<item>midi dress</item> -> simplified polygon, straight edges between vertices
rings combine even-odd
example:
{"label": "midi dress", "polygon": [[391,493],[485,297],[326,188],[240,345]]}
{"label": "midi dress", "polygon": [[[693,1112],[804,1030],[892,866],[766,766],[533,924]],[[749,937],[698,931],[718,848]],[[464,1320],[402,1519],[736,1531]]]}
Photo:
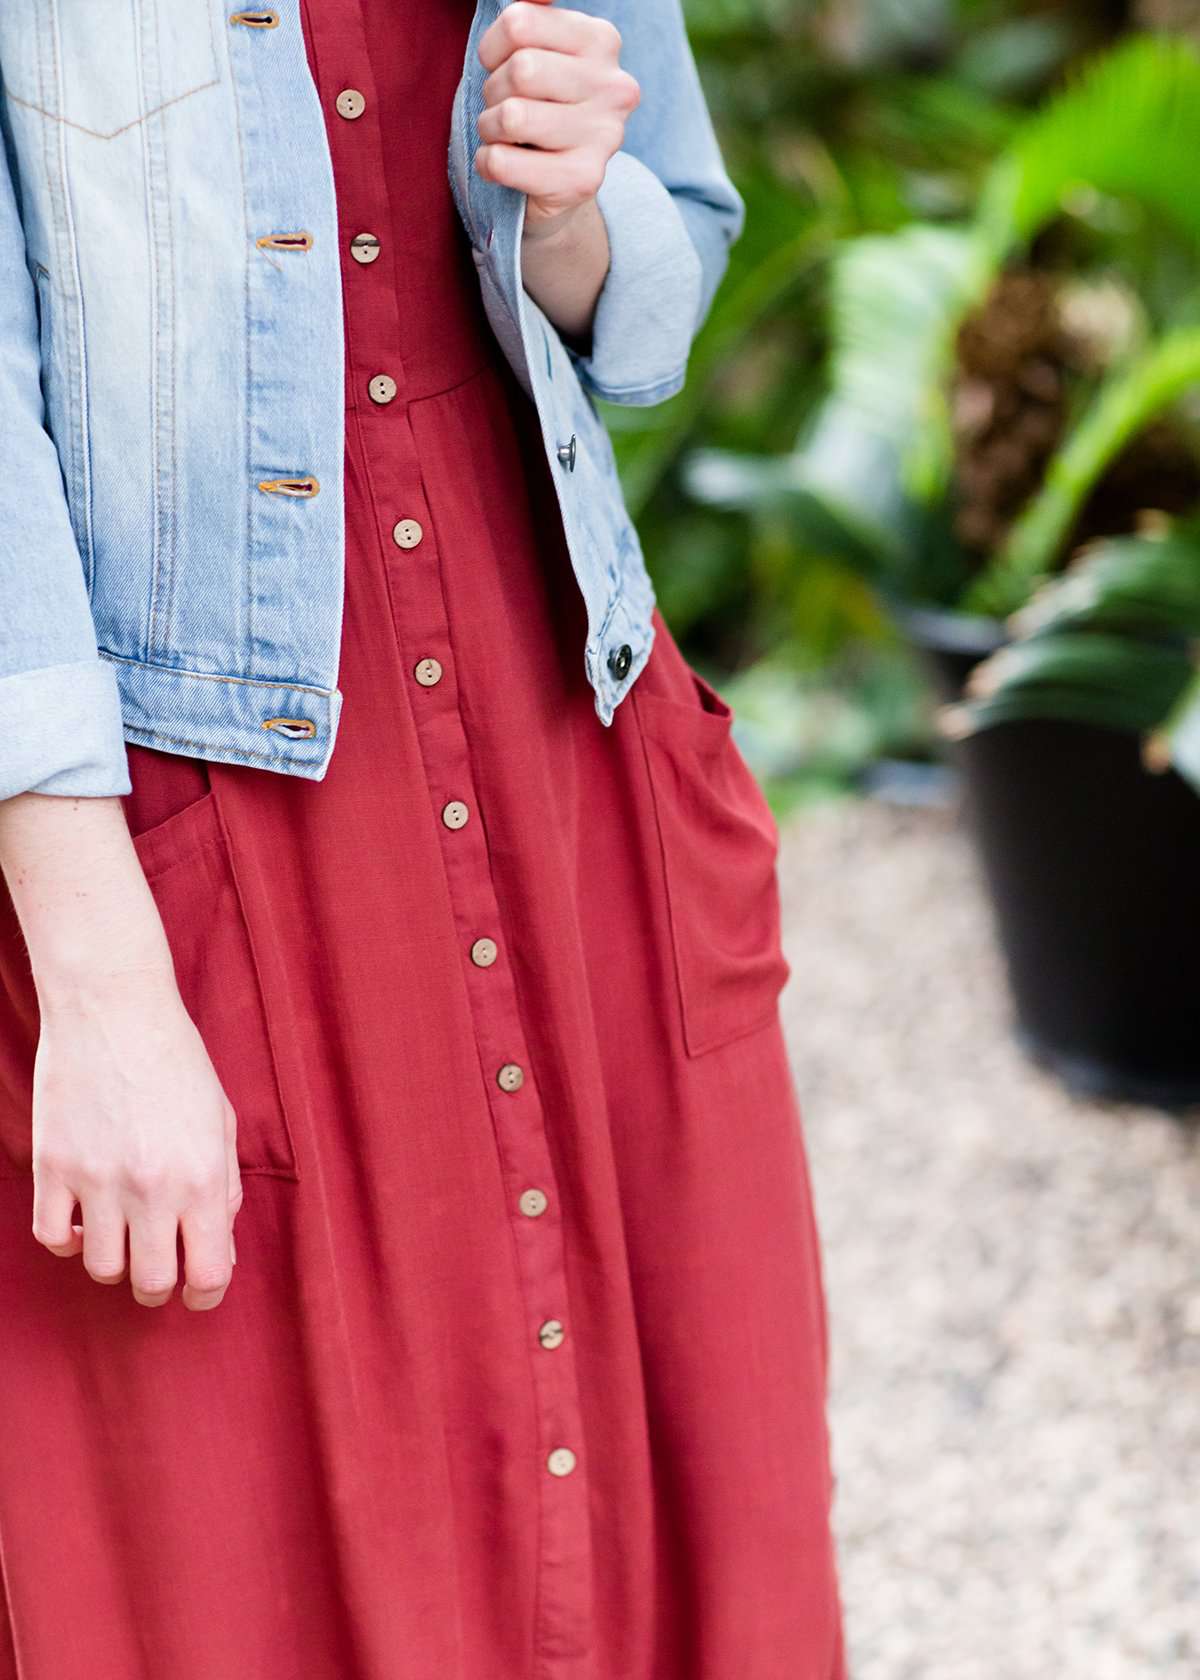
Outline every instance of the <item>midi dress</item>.
{"label": "midi dress", "polygon": [[346,563],[339,736],[322,782],[129,745],[128,823],[166,928],[180,988],[235,1111],[244,1188],[232,1285],[217,1309],[146,1308],[31,1236],[30,1094],[38,1015],[26,951],[6,892],[0,904],[0,1680],[830,1680],[844,1676],[825,1402],[828,1333],[801,1120],[777,1007],[783,981],[774,818],[732,735],[729,705],[685,660],[657,609],[651,658],[606,728],[584,674],[585,622],[535,410],[492,335],[446,173],[448,122],[472,8],[461,0],[306,0],[303,28],[330,141],[339,208],[346,340]]}

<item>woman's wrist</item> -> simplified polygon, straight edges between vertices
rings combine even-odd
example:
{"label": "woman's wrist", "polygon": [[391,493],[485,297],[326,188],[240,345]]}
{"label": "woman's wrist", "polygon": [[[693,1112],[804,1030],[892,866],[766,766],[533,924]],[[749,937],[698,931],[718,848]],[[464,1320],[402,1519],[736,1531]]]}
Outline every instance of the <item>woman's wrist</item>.
{"label": "woman's wrist", "polygon": [[155,903],[130,836],[120,797],[76,798],[29,793],[0,802],[0,864],[23,933],[40,1006],[52,1010],[86,1007],[114,988],[158,983],[172,972],[170,950]]}

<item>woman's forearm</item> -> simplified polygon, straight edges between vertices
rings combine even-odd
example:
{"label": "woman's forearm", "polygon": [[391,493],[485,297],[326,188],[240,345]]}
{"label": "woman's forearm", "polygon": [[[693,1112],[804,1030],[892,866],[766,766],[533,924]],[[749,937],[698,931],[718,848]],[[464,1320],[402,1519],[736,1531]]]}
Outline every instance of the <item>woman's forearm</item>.
{"label": "woman's forearm", "polygon": [[104,985],[114,977],[134,971],[170,971],[170,953],[159,915],[136,853],[119,797],[77,797],[24,793],[0,802],[0,863],[25,939],[39,997],[45,1005]]}
{"label": "woman's forearm", "polygon": [[563,336],[582,354],[589,353],[594,308],[606,277],[610,256],[606,225],[595,198],[552,219],[525,222],[521,253],[523,286]]}

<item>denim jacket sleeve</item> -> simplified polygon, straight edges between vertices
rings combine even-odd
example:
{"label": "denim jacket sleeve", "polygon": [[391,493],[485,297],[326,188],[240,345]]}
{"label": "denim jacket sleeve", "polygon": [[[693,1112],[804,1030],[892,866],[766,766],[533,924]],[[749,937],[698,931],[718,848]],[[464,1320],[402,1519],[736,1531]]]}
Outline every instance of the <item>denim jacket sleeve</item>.
{"label": "denim jacket sleeve", "polygon": [[610,159],[596,200],[606,223],[611,255],[609,271],[597,301],[589,354],[568,350],[583,385],[602,399],[630,405],[650,405],[663,401],[683,387],[692,341],[707,315],[728,260],[728,251],[743,229],[746,208],[724,167],[678,0],[584,0],[581,9],[610,18],[622,32],[621,63],[639,82],[642,100],[627,122],[624,146]]}
{"label": "denim jacket sleeve", "polygon": [[83,569],[70,518],[56,449],[43,423],[39,338],[34,286],[26,263],[24,238],[5,152],[0,146],[0,799],[31,790],[47,794],[107,796],[131,791],[116,678],[111,666],[100,660]]}

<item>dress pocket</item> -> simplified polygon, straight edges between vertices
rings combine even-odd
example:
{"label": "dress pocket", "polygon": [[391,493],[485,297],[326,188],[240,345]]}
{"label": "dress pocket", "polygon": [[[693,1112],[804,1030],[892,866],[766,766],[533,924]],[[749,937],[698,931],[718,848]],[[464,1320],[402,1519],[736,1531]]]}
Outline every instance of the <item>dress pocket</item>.
{"label": "dress pocket", "polygon": [[677,698],[649,685],[644,674],[630,691],[643,739],[661,846],[685,1044],[692,1057],[710,1051],[763,1025],[771,1018],[791,969],[783,955],[777,866],[779,831],[768,802],[732,736],[733,713],[727,702],[696,672],[683,665],[691,687],[690,698]]}
{"label": "dress pocket", "polygon": [[230,847],[215,794],[211,789],[193,802],[134,837],[134,845],[161,917],[171,951],[180,996],[199,1031],[237,1119],[237,1151],[241,1171],[296,1178],[296,1157],[284,1106],[264,993]]}
{"label": "dress pocket", "polygon": [[[203,762],[158,755],[163,765],[153,778],[135,777],[135,793],[125,803],[134,845],[164,925],[182,1000],[198,1029],[237,1118],[237,1154],[242,1171],[296,1179],[296,1159],[283,1101],[265,1000],[228,840]],[[26,948],[11,900],[0,878],[0,1180],[30,1175],[32,1168],[32,1081],[39,1031],[39,1011]],[[150,751],[130,745],[127,749],[136,770],[137,755]]]}

